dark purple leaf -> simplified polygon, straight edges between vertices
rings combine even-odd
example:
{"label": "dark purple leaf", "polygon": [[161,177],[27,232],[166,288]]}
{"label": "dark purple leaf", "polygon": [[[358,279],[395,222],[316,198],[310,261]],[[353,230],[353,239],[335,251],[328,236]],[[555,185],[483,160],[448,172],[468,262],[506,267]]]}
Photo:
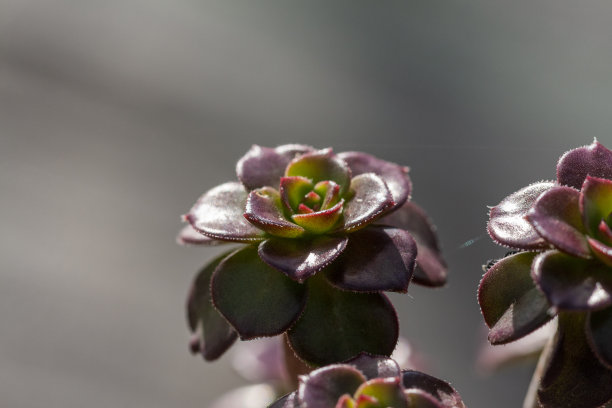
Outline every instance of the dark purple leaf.
{"label": "dark purple leaf", "polygon": [[306,307],[300,319],[287,333],[292,348],[301,359],[313,365],[323,365],[346,360],[362,352],[390,356],[398,340],[398,325],[397,316],[389,300],[383,294],[356,293],[338,290],[328,284],[326,280],[317,275],[307,281],[309,288],[309,295]]}
{"label": "dark purple leaf", "polygon": [[380,176],[385,182],[391,192],[395,208],[399,207],[405,203],[409,197],[412,188],[410,179],[408,175],[408,167],[398,165],[394,163],[382,160],[368,154],[359,152],[344,152],[337,155],[343,160],[348,163],[354,177],[355,176],[366,173],[374,173]]}
{"label": "dark purple leaf", "polygon": [[607,236],[600,234],[599,227],[603,220],[604,224],[612,212],[612,180],[602,179],[588,176],[584,182],[580,196],[580,209],[582,213],[584,224],[591,236],[606,240]]}
{"label": "dark purple leaf", "polygon": [[404,392],[406,400],[408,401],[409,407],[420,408],[447,408],[442,403],[429,394],[423,391],[416,389],[405,390]]}
{"label": "dark purple leaf", "polygon": [[239,182],[228,182],[214,188],[205,193],[195,204],[185,218],[196,230],[213,238],[226,241],[249,242],[262,241],[265,233],[247,221],[243,215],[248,194],[244,187]]}
{"label": "dark purple leaf", "polygon": [[544,374],[542,377],[538,391],[538,399],[544,408],[557,408],[561,407],[584,408],[600,407],[612,398],[612,371],[605,368],[591,351],[586,339],[585,330],[586,313],[568,312],[559,314],[559,326],[552,351],[549,356]]}
{"label": "dark purple leaf", "polygon": [[[369,407],[376,408],[388,407],[397,408],[408,408],[407,402],[403,390],[400,377],[376,378],[363,383],[356,392],[355,395],[358,400],[360,396],[366,396],[373,397],[376,402],[369,406]],[[364,408],[368,408],[368,403],[364,407]]]}
{"label": "dark purple leaf", "polygon": [[300,176],[308,178],[315,184],[321,181],[331,180],[340,186],[340,194],[342,197],[348,188],[351,178],[351,172],[346,163],[333,154],[332,150],[329,148],[308,153],[294,159],[286,168],[285,175],[289,177],[296,176]]}
{"label": "dark purple leaf", "polygon": [[416,389],[424,391],[434,397],[441,402],[443,407],[448,408],[466,408],[460,396],[447,382],[421,372],[412,370],[404,370],[402,373],[402,379],[403,385],[406,390]]}
{"label": "dark purple leaf", "polygon": [[236,170],[238,178],[244,185],[249,190],[267,186],[278,188],[280,179],[283,175],[288,164],[297,156],[313,150],[311,147],[302,145],[292,144],[271,148],[254,145],[251,148],[237,163]]}
{"label": "dark purple leaf", "polygon": [[215,246],[229,243],[226,241],[222,241],[211,238],[195,230],[192,226],[188,224],[183,227],[179,233],[176,238],[177,243],[183,245],[196,245],[211,246]]}
{"label": "dark purple leaf", "polygon": [[531,277],[531,266],[536,253],[532,252],[522,252],[504,258],[495,263],[485,274],[479,286],[478,299],[485,322],[490,327],[489,341],[494,344],[502,344],[519,339],[535,330],[551,319],[548,312],[549,306],[545,298],[536,287]]}
{"label": "dark purple leaf", "polygon": [[300,380],[297,399],[304,407],[335,407],[338,400],[345,394],[353,395],[360,385],[367,380],[357,369],[349,365],[337,364],[318,369],[303,377]]}
{"label": "dark purple leaf", "polygon": [[300,406],[297,400],[297,392],[293,392],[284,396],[272,404],[267,407],[268,408],[300,408]]}
{"label": "dark purple leaf", "polygon": [[372,173],[366,173],[354,177],[351,181],[351,190],[353,194],[344,207],[344,226],[339,229],[349,232],[356,230],[365,226],[378,218],[391,209],[393,202],[392,196],[382,178]]}
{"label": "dark purple leaf", "polygon": [[301,282],[325,267],[333,261],[345,250],[348,240],[346,236],[337,237],[335,236],[320,236],[310,239],[280,239],[272,238],[262,242],[259,246],[258,253],[262,260],[271,266],[281,271],[294,280]]}
{"label": "dark purple leaf", "polygon": [[555,250],[551,250],[537,256],[533,262],[532,271],[532,276],[538,286],[546,296],[550,304],[562,310],[596,310],[612,304],[612,274],[610,268],[595,260],[587,260],[571,256]]}
{"label": "dark purple leaf", "polygon": [[496,206],[491,209],[489,216],[490,216],[487,229],[489,234],[493,240],[502,245],[514,248],[530,250],[543,248],[547,246],[546,242],[526,219],[525,216],[540,195],[556,185],[551,182],[539,182],[530,185],[512,194],[505,198]]}
{"label": "dark purple leaf", "polygon": [[612,306],[598,311],[591,312],[589,318],[587,332],[590,343],[594,352],[599,359],[601,363],[605,365],[608,369],[612,370]]}
{"label": "dark purple leaf", "polygon": [[328,209],[310,213],[297,214],[292,215],[292,220],[309,232],[315,234],[319,234],[327,232],[335,226],[341,218],[344,204],[344,200],[342,200],[334,206]]}
{"label": "dark purple leaf", "polygon": [[612,179],[612,152],[604,146],[595,140],[591,145],[578,148],[568,151],[561,157],[557,165],[557,179],[560,184],[580,189],[587,175],[603,178]]}
{"label": "dark purple leaf", "polygon": [[414,269],[417,250],[415,241],[407,231],[390,227],[372,226],[350,234],[348,245],[342,256],[327,269],[327,278],[336,286],[342,289],[363,292],[391,291],[406,292]]}
{"label": "dark purple leaf", "polygon": [[210,280],[212,274],[219,264],[229,253],[229,252],[218,257],[207,265],[199,272],[191,286],[187,300],[186,308],[189,327],[192,332],[197,333],[201,328],[201,338],[195,338],[192,347],[192,351],[201,353],[208,362],[219,358],[237,339],[237,334],[234,330],[212,305],[210,293]]}
{"label": "dark purple leaf", "polygon": [[256,337],[273,336],[284,332],[293,324],[303,310],[306,298],[306,286],[297,283],[288,278],[283,274],[261,261],[257,254],[257,248],[250,246],[246,246],[223,260],[214,272],[211,283],[212,299],[215,306],[237,331],[242,339],[251,339]]}
{"label": "dark purple leaf", "polygon": [[399,366],[393,359],[382,356],[374,356],[364,353],[360,353],[359,355],[346,361],[345,364],[349,364],[357,368],[361,372],[363,373],[368,380],[376,378],[396,377],[400,376],[401,372]]}
{"label": "dark purple leaf", "polygon": [[549,243],[561,250],[572,255],[590,259],[591,255],[586,239],[579,207],[580,192],[570,187],[559,186],[552,188],[541,194],[527,214],[527,219],[541,236]]}
{"label": "dark purple leaf", "polygon": [[264,187],[250,192],[246,204],[244,216],[246,219],[260,229],[272,235],[289,238],[295,238],[304,234],[306,230],[292,222],[287,220],[284,215],[281,206],[280,195],[276,190],[270,187]]}
{"label": "dark purple leaf", "polygon": [[445,262],[441,255],[438,241],[433,224],[422,208],[409,200],[401,207],[378,220],[377,223],[382,224],[389,225],[409,231],[416,242],[417,246],[417,252],[416,265],[412,280],[415,283],[432,287],[437,287],[442,286],[446,283],[447,271],[447,267]]}

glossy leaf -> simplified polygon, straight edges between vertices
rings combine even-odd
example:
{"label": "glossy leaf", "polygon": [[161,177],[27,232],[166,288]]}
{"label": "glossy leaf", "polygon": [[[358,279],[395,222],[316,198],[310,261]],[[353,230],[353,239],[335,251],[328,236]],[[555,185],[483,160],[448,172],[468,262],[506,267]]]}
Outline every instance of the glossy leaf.
{"label": "glossy leaf", "polygon": [[538,391],[538,399],[544,408],[557,408],[561,407],[584,408],[600,407],[612,398],[612,371],[605,368],[592,352],[587,342],[585,333],[586,313],[559,313],[559,326],[552,351],[547,362],[545,371],[542,377]]}
{"label": "glossy leaf", "polygon": [[384,408],[388,407],[399,408],[408,408],[407,402],[404,395],[400,377],[389,377],[385,378],[376,378],[363,383],[356,392],[355,394],[357,398],[362,395],[372,397],[377,401],[372,406],[377,408],[379,407]]}
{"label": "glossy leaf", "polygon": [[541,194],[527,214],[527,219],[541,236],[549,243],[566,253],[585,258],[590,258],[591,254],[586,239],[579,206],[580,193],[571,187],[557,186]]}
{"label": "glossy leaf", "polygon": [[389,291],[406,292],[414,270],[417,250],[415,241],[407,231],[391,227],[371,226],[351,234],[347,247],[342,256],[329,267],[327,276],[334,285],[342,289],[366,292]]}
{"label": "glossy leaf", "polygon": [[244,216],[247,220],[263,231],[276,236],[288,238],[295,238],[305,234],[305,229],[290,221],[285,218],[281,205],[280,196],[276,190],[270,187],[264,187],[250,192],[246,204]]}
{"label": "glossy leaf", "polygon": [[405,390],[405,397],[408,402],[408,406],[412,408],[446,408],[442,403],[429,394],[423,391],[416,389]]}
{"label": "glossy leaf", "polygon": [[540,249],[547,246],[546,242],[526,219],[525,216],[540,195],[556,185],[551,182],[539,182],[530,185],[512,194],[505,198],[496,206],[491,209],[487,228],[489,234],[493,240],[500,244],[513,248],[524,249],[528,250],[535,249]]}
{"label": "glossy leaf", "polygon": [[229,253],[225,253],[215,259],[207,265],[199,272],[191,286],[187,300],[187,318],[190,330],[195,333],[201,328],[201,339],[194,339],[192,346],[192,351],[201,353],[208,362],[219,358],[237,339],[237,334],[234,330],[212,305],[210,293],[210,280],[212,274],[219,264]]}
{"label": "glossy leaf", "polygon": [[352,196],[347,202],[344,207],[344,225],[340,229],[349,232],[359,229],[374,221],[386,212],[390,210],[393,205],[393,200],[390,192],[382,178],[372,173],[367,173],[356,176],[352,179],[350,185]]}
{"label": "glossy leaf", "polygon": [[408,167],[398,165],[394,163],[382,160],[368,154],[359,152],[344,152],[337,155],[348,164],[352,172],[353,177],[365,173],[374,173],[382,178],[390,190],[394,204],[394,208],[398,208],[406,202],[410,195],[412,187],[408,172]]}
{"label": "glossy leaf", "polygon": [[599,228],[600,223],[607,221],[612,211],[612,180],[602,179],[588,176],[583,184],[580,199],[580,206],[584,220],[584,224],[588,230],[590,235],[602,239],[607,238],[600,235]]}
{"label": "glossy leaf", "polygon": [[314,234],[319,234],[327,232],[335,226],[341,218],[343,211],[344,200],[342,200],[333,207],[328,209],[310,213],[292,215],[292,220],[307,231]]}
{"label": "glossy leaf", "polygon": [[531,266],[536,253],[532,252],[522,252],[504,258],[495,263],[484,275],[479,287],[478,299],[485,322],[490,328],[489,341],[494,344],[502,344],[519,339],[540,327],[553,317],[548,313],[549,306],[545,298],[536,287],[531,277]]}
{"label": "glossy leaf", "polygon": [[288,278],[283,274],[261,261],[257,253],[257,248],[248,246],[234,253],[221,262],[213,275],[211,284],[212,298],[214,305],[236,330],[242,339],[251,339],[257,337],[277,335],[287,330],[299,316],[304,307],[306,296],[306,288]]}
{"label": "glossy leaf", "polygon": [[402,380],[405,390],[418,389],[426,392],[437,400],[446,408],[466,408],[460,396],[447,382],[421,372],[412,370],[404,370],[402,373]]}
{"label": "glossy leaf", "polygon": [[374,356],[362,353],[357,356],[345,362],[345,363],[356,367],[359,371],[363,373],[368,380],[376,378],[397,377],[401,374],[400,368],[397,363],[393,359],[382,356]]}
{"label": "glossy leaf", "polygon": [[586,260],[568,255],[558,251],[554,250],[540,254],[535,258],[532,269],[532,276],[538,286],[546,296],[550,304],[562,310],[596,310],[612,304],[612,274],[610,268],[595,260]]}
{"label": "glossy leaf", "polygon": [[195,230],[192,226],[188,224],[183,227],[179,233],[176,238],[177,243],[183,245],[194,245],[211,246],[215,246],[229,243],[226,241],[222,241],[214,239],[203,234]]}
{"label": "glossy leaf", "polygon": [[599,359],[608,369],[612,370],[612,306],[598,311],[591,312],[589,318],[587,331],[590,343],[594,352]]}
{"label": "glossy leaf", "polygon": [[299,282],[303,281],[323,268],[332,262],[345,250],[348,240],[347,236],[319,236],[311,239],[269,239],[261,243],[258,250],[259,255],[264,262],[286,274],[290,278]]}
{"label": "glossy leaf", "polygon": [[236,170],[238,178],[244,185],[249,190],[267,186],[278,188],[280,179],[284,174],[286,168],[290,161],[299,155],[313,150],[311,147],[302,145],[290,144],[288,145],[282,145],[275,148],[271,148],[254,145],[251,148],[237,163]]}
{"label": "glossy leaf", "polygon": [[587,175],[603,178],[612,179],[612,152],[595,140],[591,145],[578,148],[566,152],[560,159],[557,166],[557,179],[560,184],[580,189]]}
{"label": "glossy leaf", "polygon": [[351,178],[351,172],[347,164],[335,155],[330,148],[321,150],[305,154],[293,160],[287,167],[285,172],[285,176],[300,176],[308,178],[315,184],[321,181],[330,180],[336,182],[340,187],[340,195],[343,196],[349,185]]}
{"label": "glossy leaf", "polygon": [[602,262],[608,266],[612,268],[612,247],[604,244],[601,242],[596,240],[589,237],[587,240],[591,249],[596,257]]}
{"label": "glossy leaf", "polygon": [[185,218],[197,231],[216,239],[228,241],[247,242],[254,242],[262,240],[265,233],[246,220],[243,215],[245,208],[248,193],[240,183],[234,182],[229,182],[220,185],[208,191],[197,201]]}
{"label": "glossy leaf", "polygon": [[298,400],[306,407],[335,407],[339,399],[345,394],[353,395],[360,385],[366,381],[365,377],[356,369],[349,365],[333,365],[315,370],[308,375],[300,378],[300,384],[298,390]]}
{"label": "glossy leaf", "polygon": [[412,280],[415,283],[432,287],[437,287],[442,286],[446,283],[447,273],[447,266],[440,252],[440,248],[433,224],[422,208],[409,200],[401,207],[378,220],[377,223],[392,226],[406,230],[411,234],[415,241],[417,246],[417,252],[416,265]]}
{"label": "glossy leaf", "polygon": [[328,284],[326,280],[318,276],[308,279],[309,293],[307,304],[301,317],[287,334],[292,348],[300,358],[313,365],[323,365],[345,360],[362,352],[379,355],[390,355],[396,345],[398,336],[398,325],[397,316],[390,302],[384,295],[376,293],[372,294],[347,292],[336,289]]}

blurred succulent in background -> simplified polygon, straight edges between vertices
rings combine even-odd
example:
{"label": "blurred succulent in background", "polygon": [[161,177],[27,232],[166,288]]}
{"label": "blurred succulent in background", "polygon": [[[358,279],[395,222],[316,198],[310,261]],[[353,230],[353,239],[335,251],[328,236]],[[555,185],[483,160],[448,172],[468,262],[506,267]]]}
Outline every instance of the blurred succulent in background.
{"label": "blurred succulent in background", "polygon": [[389,356],[397,343],[398,323],[395,310],[383,291],[406,292],[410,281],[429,286],[442,286],[446,279],[446,265],[441,257],[433,226],[422,209],[408,201],[412,189],[407,168],[358,152],[333,153],[331,149],[316,150],[303,145],[285,145],[274,148],[254,146],[237,164],[238,182],[228,182],[206,192],[183,218],[189,223],[178,236],[179,243],[199,245],[215,245],[234,242],[247,245],[227,252],[204,267],[193,283],[187,304],[189,326],[196,336],[192,342],[192,351],[203,353],[204,359],[213,360],[227,350],[238,336],[244,340],[286,333],[290,346],[302,360],[312,365],[322,365],[346,360],[360,352]]}
{"label": "blurred succulent in background", "polygon": [[504,344],[518,339],[537,329],[557,315],[558,325],[555,335],[543,352],[534,380],[537,385],[533,406],[554,407],[598,407],[612,399],[612,152],[595,140],[591,145],[574,149],[564,154],[557,164],[557,181],[535,183],[512,194],[491,210],[488,231],[492,238],[500,244],[518,250],[496,262],[487,270],[480,284],[478,298],[485,321],[490,328],[489,339],[492,344]]}
{"label": "blurred succulent in background", "polygon": [[462,408],[464,405],[459,395],[448,383],[418,371],[410,370],[401,370],[394,360],[388,358],[362,354],[341,364],[336,364],[317,369],[306,375],[300,377],[297,391],[287,395],[270,406],[270,408],[305,408],[309,407],[322,408]]}
{"label": "blurred succulent in background", "polygon": [[[298,360],[281,337],[259,339],[239,344],[235,349],[232,358],[232,365],[237,373],[252,384],[234,389],[218,398],[209,408],[216,408],[238,407],[247,408],[261,408],[268,405],[297,387],[299,375],[307,374],[312,370]],[[425,367],[424,358],[408,341],[401,337],[391,357],[402,368],[422,371]]]}

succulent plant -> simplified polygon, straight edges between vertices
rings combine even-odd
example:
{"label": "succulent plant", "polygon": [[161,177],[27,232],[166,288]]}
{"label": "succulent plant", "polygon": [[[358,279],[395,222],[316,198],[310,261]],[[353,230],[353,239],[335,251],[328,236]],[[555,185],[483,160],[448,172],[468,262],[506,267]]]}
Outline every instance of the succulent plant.
{"label": "succulent plant", "polygon": [[407,168],[358,152],[333,153],[331,149],[316,150],[303,145],[285,145],[274,148],[255,146],[237,163],[238,182],[227,182],[206,192],[183,218],[189,223],[179,234],[178,241],[185,244],[214,245],[233,242],[247,244],[225,253],[204,267],[194,281],[187,304],[189,326],[196,336],[192,342],[192,351],[201,352],[206,360],[216,359],[239,337],[244,340],[286,333],[291,348],[303,360],[312,365],[322,365],[345,360],[361,352],[390,356],[398,339],[398,324],[395,310],[383,291],[406,292],[410,281],[429,286],[442,286],[446,279],[446,266],[441,256],[433,227],[423,210],[409,201],[411,183]]}
{"label": "succulent plant", "polygon": [[410,370],[401,370],[394,360],[384,357],[361,354],[342,364],[335,364],[320,368],[300,377],[298,389],[272,404],[269,408],[461,408],[465,407],[459,395],[448,383],[418,371]]}
{"label": "succulent plant", "polygon": [[542,357],[542,373],[537,390],[538,403],[545,407],[598,407],[612,399],[612,152],[595,140],[591,145],[574,149],[564,154],[557,163],[557,180],[553,182],[538,182],[513,193],[491,210],[487,231],[497,243],[520,251],[509,255],[494,263],[485,274],[480,284],[478,298],[485,321],[490,328],[489,339],[492,344],[502,344],[516,340],[535,330],[554,317],[558,316],[558,329]]}

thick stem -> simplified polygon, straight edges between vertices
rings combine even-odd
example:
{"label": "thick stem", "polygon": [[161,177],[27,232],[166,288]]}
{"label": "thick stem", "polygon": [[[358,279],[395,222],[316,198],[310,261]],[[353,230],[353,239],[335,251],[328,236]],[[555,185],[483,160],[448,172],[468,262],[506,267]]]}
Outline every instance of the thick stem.
{"label": "thick stem", "polygon": [[285,333],[283,344],[284,349],[283,350],[284,354],[285,368],[290,386],[290,390],[296,389],[298,385],[299,376],[301,375],[308,374],[313,368],[309,366],[299,359],[289,345],[289,342],[286,334]]}
{"label": "thick stem", "polygon": [[523,408],[540,408],[542,407],[538,400],[537,395],[541,378],[545,370],[548,365],[549,357],[553,348],[555,337],[554,335],[550,337],[541,353],[536,367],[527,391],[523,404]]}

